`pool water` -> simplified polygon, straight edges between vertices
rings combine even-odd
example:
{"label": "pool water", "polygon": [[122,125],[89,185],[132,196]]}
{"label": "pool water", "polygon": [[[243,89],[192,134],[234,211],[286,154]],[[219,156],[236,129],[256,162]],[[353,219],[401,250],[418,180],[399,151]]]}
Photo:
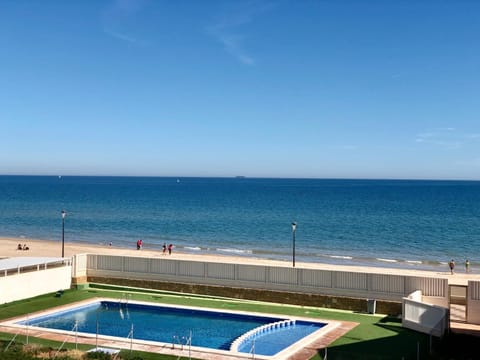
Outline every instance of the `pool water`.
{"label": "pool water", "polygon": [[[242,335],[264,325],[277,322],[286,319],[280,318],[204,310],[132,303],[122,303],[110,301],[100,301],[47,315],[23,321],[17,324],[45,328],[94,334],[111,336],[124,338],[131,337],[137,339],[168,343],[188,345],[224,350],[229,350],[233,341]],[[252,345],[254,345],[253,353],[261,355],[273,355],[322,327],[325,323],[297,321],[296,325],[255,335],[255,343],[251,343],[252,339],[247,339],[240,344],[238,351],[243,352],[252,352]]]}
{"label": "pool water", "polygon": [[292,325],[287,327],[270,330],[255,335],[241,343],[238,348],[238,352],[252,353],[270,356],[270,355],[274,355],[283,349],[300,340],[314,332],[325,325],[321,323],[314,323],[303,321],[297,321]]}

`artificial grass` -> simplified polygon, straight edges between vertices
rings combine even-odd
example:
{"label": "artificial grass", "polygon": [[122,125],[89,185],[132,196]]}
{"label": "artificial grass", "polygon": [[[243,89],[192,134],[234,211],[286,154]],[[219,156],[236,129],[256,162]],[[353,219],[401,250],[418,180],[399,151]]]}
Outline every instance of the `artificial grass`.
{"label": "artificial grass", "polygon": [[[13,337],[13,335],[9,333],[0,333],[0,359],[25,359],[20,356],[21,353],[17,347],[15,350],[15,345],[22,344],[26,344],[27,340],[26,336],[20,335],[15,338],[15,340],[9,349],[11,352],[4,353],[5,348],[9,345]],[[160,360],[187,359],[183,357],[153,353],[150,353],[138,351],[121,350],[119,355],[124,359]],[[51,353],[55,353],[58,348],[62,345],[60,342],[38,338],[29,337],[28,344],[36,345],[43,348],[47,348],[56,349]],[[84,344],[65,343],[62,349],[77,349],[82,351],[86,351],[94,348],[92,345]],[[57,359],[61,358],[62,352],[59,352]],[[18,355],[11,355],[12,352]],[[30,356],[25,358],[30,359]]]}
{"label": "artificial grass", "polygon": [[[328,347],[328,360],[341,359],[382,359],[386,360],[395,359],[417,359],[417,350],[420,359],[442,359],[430,354],[430,341],[429,336],[403,328],[400,319],[394,317],[373,315],[318,308],[229,299],[197,295],[180,294],[155,290],[126,288],[111,286],[96,285],[92,284],[91,287],[81,290],[68,290],[60,297],[49,294],[0,306],[0,320],[82,300],[94,297],[105,297],[116,298],[120,301],[135,300],[161,303],[253,312],[260,312],[284,315],[305,316],[324,319],[356,322],[360,324]],[[141,353],[140,357],[144,359],[171,359],[176,357],[165,356],[157,354]],[[46,340],[34,339],[38,343],[53,347],[60,345]],[[312,359],[322,359],[324,354],[323,350]],[[13,335],[2,334],[0,339],[7,339]]]}

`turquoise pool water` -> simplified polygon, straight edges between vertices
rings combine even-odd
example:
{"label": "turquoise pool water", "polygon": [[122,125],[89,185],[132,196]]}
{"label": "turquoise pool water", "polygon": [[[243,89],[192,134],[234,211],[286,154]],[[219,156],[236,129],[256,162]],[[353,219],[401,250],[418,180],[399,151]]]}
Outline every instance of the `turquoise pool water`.
{"label": "turquoise pool water", "polygon": [[[237,351],[248,353],[253,352],[260,355],[273,355],[327,324],[318,322],[296,321],[295,325],[278,328],[266,329],[265,325],[280,322],[286,318],[276,317],[251,315],[204,310],[131,303],[121,303],[110,301],[101,301],[18,322],[19,324],[59,330],[72,331],[76,328],[78,332],[111,336],[125,338],[130,336],[136,339],[168,343],[188,345],[223,350],[229,350],[235,340],[247,332],[251,332],[251,336],[240,343]],[[262,332],[256,333],[256,328],[262,328]]]}

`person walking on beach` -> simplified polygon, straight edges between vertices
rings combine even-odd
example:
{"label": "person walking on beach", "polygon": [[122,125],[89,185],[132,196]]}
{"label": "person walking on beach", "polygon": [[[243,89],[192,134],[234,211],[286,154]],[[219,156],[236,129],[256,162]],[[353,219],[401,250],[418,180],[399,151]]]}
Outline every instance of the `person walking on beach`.
{"label": "person walking on beach", "polygon": [[167,247],[165,242],[163,245],[163,255],[167,254],[166,253]]}
{"label": "person walking on beach", "polygon": [[465,269],[466,273],[469,273],[470,271],[470,264],[468,259],[466,259],[465,264]]}
{"label": "person walking on beach", "polygon": [[455,263],[453,259],[449,262],[449,267],[452,275],[454,273]]}
{"label": "person walking on beach", "polygon": [[137,250],[140,250],[142,247],[143,242],[142,241],[140,238],[137,242]]}
{"label": "person walking on beach", "polygon": [[170,256],[172,251],[173,246],[174,245],[170,244],[168,246],[168,252]]}

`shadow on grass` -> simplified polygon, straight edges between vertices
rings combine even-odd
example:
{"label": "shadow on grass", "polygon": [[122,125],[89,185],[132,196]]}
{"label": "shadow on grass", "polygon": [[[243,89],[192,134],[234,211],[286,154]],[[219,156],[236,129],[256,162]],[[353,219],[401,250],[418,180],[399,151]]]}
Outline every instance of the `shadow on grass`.
{"label": "shadow on grass", "polygon": [[401,317],[391,315],[387,315],[379,320],[380,323],[394,323],[401,324],[402,320]]}
{"label": "shadow on grass", "polygon": [[[419,359],[436,360],[467,360],[480,359],[478,347],[478,338],[471,335],[461,334],[450,334],[441,339],[407,329],[401,326],[401,319],[387,316],[379,320],[373,325],[384,330],[392,335],[386,337],[366,339],[369,335],[364,333],[369,329],[360,329],[358,334],[354,331],[349,332],[330,346],[327,350],[328,360],[415,360]],[[314,359],[324,359],[325,349],[320,349]]]}

